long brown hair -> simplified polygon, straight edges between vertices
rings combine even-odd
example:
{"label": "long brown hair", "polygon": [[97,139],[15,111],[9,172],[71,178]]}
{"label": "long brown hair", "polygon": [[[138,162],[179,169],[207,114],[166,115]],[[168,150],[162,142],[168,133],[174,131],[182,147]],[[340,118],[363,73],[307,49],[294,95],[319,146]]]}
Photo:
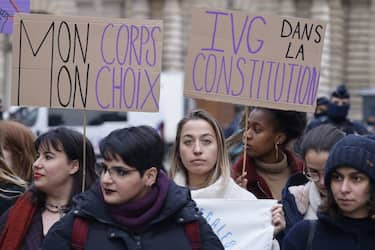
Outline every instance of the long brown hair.
{"label": "long brown hair", "polygon": [[2,135],[2,139],[0,142],[0,146],[7,150],[11,152],[11,157],[12,165],[8,167],[13,169],[14,173],[24,180],[30,183],[32,180],[32,165],[35,159],[36,155],[36,151],[34,146],[35,136],[29,128],[18,122],[14,121],[0,121],[0,132]]}

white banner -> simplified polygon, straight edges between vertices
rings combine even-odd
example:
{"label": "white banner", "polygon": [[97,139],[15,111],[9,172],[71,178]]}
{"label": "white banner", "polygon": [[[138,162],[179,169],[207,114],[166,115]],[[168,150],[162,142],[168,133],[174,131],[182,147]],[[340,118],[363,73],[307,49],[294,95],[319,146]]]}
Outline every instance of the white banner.
{"label": "white banner", "polygon": [[195,200],[203,215],[221,241],[226,250],[271,250],[273,237],[273,227],[271,224],[271,210],[273,205],[276,204],[276,200],[269,200],[265,199],[257,200],[239,200],[217,199],[195,199]]}

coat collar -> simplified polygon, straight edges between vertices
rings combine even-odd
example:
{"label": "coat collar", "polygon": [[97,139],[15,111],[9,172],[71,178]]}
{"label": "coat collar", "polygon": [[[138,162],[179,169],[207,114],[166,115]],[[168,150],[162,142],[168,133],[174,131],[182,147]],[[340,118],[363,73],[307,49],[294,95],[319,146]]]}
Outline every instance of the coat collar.
{"label": "coat collar", "polygon": [[[182,212],[181,216],[185,217],[185,221],[189,221],[197,219],[193,215],[189,209],[195,209],[195,203],[191,200],[190,191],[186,188],[178,186],[173,182],[171,180],[169,184],[168,194],[165,203],[162,208],[160,213],[155,219],[151,221],[150,225],[162,221],[166,219],[177,212]],[[117,225],[112,219],[108,211],[99,194],[98,185],[93,185],[89,190],[76,196],[73,200],[74,210],[82,216],[88,218],[96,220],[106,224]]]}

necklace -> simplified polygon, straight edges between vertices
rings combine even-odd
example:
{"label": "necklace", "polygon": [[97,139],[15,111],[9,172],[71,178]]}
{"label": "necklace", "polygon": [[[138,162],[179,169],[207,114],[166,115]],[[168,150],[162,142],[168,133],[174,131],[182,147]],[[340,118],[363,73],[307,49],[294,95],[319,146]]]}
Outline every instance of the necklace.
{"label": "necklace", "polygon": [[68,207],[68,205],[60,205],[62,206],[56,205],[49,203],[46,202],[45,205],[45,209],[50,212],[55,214],[57,213],[62,217],[64,216],[66,211]]}

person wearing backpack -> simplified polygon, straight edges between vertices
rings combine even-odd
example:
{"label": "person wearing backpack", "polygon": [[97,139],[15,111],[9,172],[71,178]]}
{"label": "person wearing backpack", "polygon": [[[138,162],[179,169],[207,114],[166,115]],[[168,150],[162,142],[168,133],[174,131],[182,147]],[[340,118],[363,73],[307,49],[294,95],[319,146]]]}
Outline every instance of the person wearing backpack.
{"label": "person wearing backpack", "polygon": [[318,220],[314,221],[303,220],[295,225],[284,238],[283,249],[288,250],[328,250],[332,249],[349,250],[373,250],[375,245],[375,139],[370,137],[362,136],[348,135],[336,143],[330,152],[328,159],[325,166],[325,173],[324,182],[327,189],[327,197],[323,201],[321,212],[318,213]]}
{"label": "person wearing backpack", "polygon": [[105,161],[97,164],[97,173],[100,179],[90,190],[75,197],[73,209],[58,223],[51,230],[46,238],[42,249],[64,250],[69,249],[104,249],[108,250],[123,249],[138,249],[147,250],[152,249],[175,250],[205,249],[209,250],[224,249],[219,240],[199,212],[187,188],[177,186],[162,170],[163,152],[163,144],[161,138],[153,128],[146,126],[139,126],[120,129],[113,131],[100,142],[100,150]]}

